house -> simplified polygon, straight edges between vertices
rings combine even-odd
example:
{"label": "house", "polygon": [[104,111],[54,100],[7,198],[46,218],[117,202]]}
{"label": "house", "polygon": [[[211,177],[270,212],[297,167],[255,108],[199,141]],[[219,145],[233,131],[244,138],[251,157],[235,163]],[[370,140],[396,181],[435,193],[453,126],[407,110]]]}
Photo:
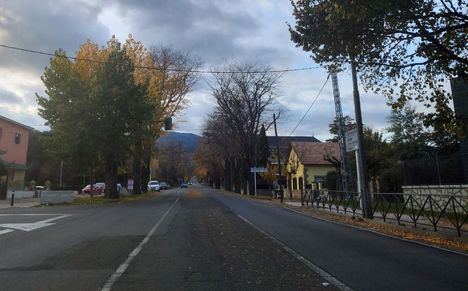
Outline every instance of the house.
{"label": "house", "polygon": [[[316,142],[321,143],[318,139],[312,136],[277,136],[279,137],[271,136],[267,136],[269,151],[270,153],[267,166],[268,172],[273,174],[277,176],[278,168],[277,146],[279,141],[280,161],[283,179],[286,179],[286,165],[285,161],[287,160],[291,145],[292,142]],[[286,188],[290,184],[284,183]]]}
{"label": "house", "polygon": [[330,142],[292,142],[289,153],[286,168],[286,172],[288,179],[288,183],[293,197],[300,197],[300,190],[308,188],[317,189],[321,189],[327,173],[331,171],[335,171],[337,166],[339,166],[340,156],[340,149],[338,143]]}
{"label": "house", "polygon": [[8,187],[11,188],[20,189],[24,187],[24,181],[27,168],[26,164],[27,162],[27,155],[28,151],[29,135],[33,128],[30,127],[0,115],[0,158],[3,170],[7,172],[0,173],[0,177],[3,176],[3,183],[8,180]]}

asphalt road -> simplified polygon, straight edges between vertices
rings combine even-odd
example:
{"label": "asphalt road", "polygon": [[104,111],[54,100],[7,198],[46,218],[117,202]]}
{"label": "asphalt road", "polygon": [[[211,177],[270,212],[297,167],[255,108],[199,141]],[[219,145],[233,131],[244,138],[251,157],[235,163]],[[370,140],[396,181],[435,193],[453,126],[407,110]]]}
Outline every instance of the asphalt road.
{"label": "asphalt road", "polygon": [[[340,282],[355,290],[468,290],[468,257],[351,228],[306,217],[263,201],[258,201],[195,186],[190,189],[175,189],[161,192],[157,197],[129,203],[94,206],[62,206],[25,209],[5,209],[0,211],[0,290],[97,290],[109,288],[113,290],[242,290],[246,289],[279,290],[334,290],[332,283]],[[322,277],[323,273],[317,267],[335,278]]]}

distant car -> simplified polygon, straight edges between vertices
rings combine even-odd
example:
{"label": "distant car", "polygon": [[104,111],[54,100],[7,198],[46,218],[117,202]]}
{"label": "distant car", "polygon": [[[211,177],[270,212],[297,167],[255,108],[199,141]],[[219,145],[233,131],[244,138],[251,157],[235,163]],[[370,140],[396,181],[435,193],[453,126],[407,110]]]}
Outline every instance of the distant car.
{"label": "distant car", "polygon": [[160,189],[162,190],[166,190],[168,188],[168,184],[166,182],[162,181],[159,185],[160,185]]}
{"label": "distant car", "polygon": [[160,185],[158,181],[152,180],[154,181],[149,181],[147,187],[148,191],[160,191]]}
{"label": "distant car", "polygon": [[192,185],[192,182],[190,181],[189,180],[188,185]]}
{"label": "distant car", "polygon": [[45,189],[45,187],[43,186],[35,186],[35,188],[37,191],[41,191]]}
{"label": "distant car", "polygon": [[184,182],[180,184],[180,188],[188,188],[188,187],[187,183]]}

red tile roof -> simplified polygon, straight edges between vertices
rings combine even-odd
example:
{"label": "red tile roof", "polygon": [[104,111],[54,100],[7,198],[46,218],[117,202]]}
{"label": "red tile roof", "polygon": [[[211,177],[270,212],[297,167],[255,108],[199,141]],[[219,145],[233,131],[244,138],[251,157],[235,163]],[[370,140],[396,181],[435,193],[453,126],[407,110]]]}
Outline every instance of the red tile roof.
{"label": "red tile roof", "polygon": [[291,146],[294,150],[298,156],[301,163],[305,165],[331,165],[333,164],[324,158],[328,156],[334,159],[340,160],[340,149],[338,143],[330,142],[292,142]]}

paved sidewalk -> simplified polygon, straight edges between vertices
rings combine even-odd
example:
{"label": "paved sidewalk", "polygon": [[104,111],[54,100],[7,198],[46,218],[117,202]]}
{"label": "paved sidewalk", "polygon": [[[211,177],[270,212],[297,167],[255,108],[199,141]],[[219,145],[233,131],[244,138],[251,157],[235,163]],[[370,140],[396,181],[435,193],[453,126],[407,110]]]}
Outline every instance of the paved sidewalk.
{"label": "paved sidewalk", "polygon": [[37,206],[41,204],[40,202],[40,198],[19,198],[14,200],[14,204],[12,208],[11,204],[11,200],[10,199],[4,200],[0,200],[0,209],[13,208],[28,208]]}

